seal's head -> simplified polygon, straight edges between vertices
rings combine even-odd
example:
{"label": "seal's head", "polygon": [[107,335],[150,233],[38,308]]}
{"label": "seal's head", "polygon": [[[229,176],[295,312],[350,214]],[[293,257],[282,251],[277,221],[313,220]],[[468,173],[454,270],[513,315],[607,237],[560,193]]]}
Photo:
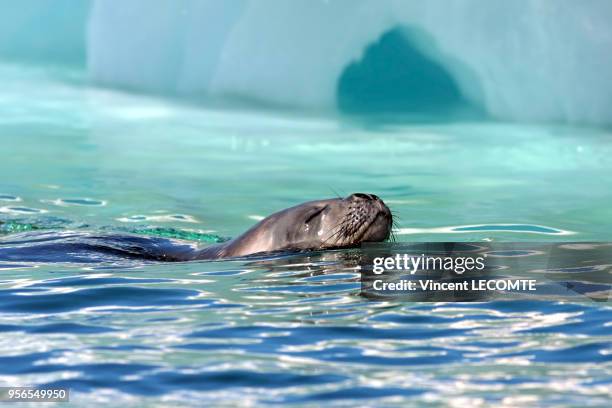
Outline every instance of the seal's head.
{"label": "seal's head", "polygon": [[307,202],[303,204],[280,211],[264,219],[245,233],[228,243],[221,256],[242,256],[255,253],[283,250],[314,250],[353,247],[365,242],[380,242],[389,238],[392,224],[392,213],[380,198],[373,194],[355,193],[347,197]]}

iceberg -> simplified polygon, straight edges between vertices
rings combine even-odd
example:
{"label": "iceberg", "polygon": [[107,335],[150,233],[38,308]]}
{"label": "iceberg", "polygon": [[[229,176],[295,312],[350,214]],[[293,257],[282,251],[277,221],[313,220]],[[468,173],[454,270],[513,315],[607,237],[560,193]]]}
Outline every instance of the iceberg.
{"label": "iceberg", "polygon": [[[319,111],[361,112],[390,110],[396,112],[444,112],[459,106],[469,106],[500,120],[577,123],[599,125],[612,125],[612,2],[605,0],[433,0],[429,1],[403,0],[238,0],[221,2],[214,0],[184,0],[177,2],[138,0],[97,0],[81,3],[91,9],[70,11],[69,26],[60,7],[49,11],[49,1],[27,1],[31,16],[46,8],[50,17],[45,22],[54,49],[74,59],[82,53],[92,82],[125,89],[209,100],[240,100]],[[10,24],[14,41],[0,38],[0,56],[6,55],[7,44],[42,53],[27,37],[23,24]],[[15,19],[17,6],[1,5],[2,20]]]}
{"label": "iceberg", "polygon": [[86,49],[86,41],[85,34],[88,15],[91,7],[91,0],[76,1],[68,0],[20,0],[0,2],[0,58],[20,61],[40,62],[67,65],[83,65],[85,61]]}

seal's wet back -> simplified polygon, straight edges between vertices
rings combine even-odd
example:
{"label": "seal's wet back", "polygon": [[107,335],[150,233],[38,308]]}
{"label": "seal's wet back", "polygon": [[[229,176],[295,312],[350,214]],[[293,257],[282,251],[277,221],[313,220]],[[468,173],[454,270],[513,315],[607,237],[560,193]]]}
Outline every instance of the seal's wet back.
{"label": "seal's wet back", "polygon": [[278,251],[306,251],[355,247],[364,242],[378,242],[386,240],[391,233],[392,217],[390,210],[379,197],[371,194],[356,193],[344,198],[337,198],[307,202],[275,213],[264,219],[244,233],[230,241],[201,248],[186,241],[178,241],[155,237],[144,237],[131,234],[64,231],[32,232],[12,235],[0,240],[0,261],[54,263],[52,262],[86,263],[103,261],[114,262],[121,259],[164,261],[182,261],[231,258]]}

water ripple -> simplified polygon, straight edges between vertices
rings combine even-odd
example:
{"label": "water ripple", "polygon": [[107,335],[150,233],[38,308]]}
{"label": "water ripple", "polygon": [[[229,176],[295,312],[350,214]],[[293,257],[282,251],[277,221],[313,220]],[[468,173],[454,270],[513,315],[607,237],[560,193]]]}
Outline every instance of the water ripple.
{"label": "water ripple", "polygon": [[[49,314],[70,311],[99,306],[110,306],[125,310],[123,307],[147,307],[153,309],[165,306],[181,306],[185,305],[197,307],[208,307],[216,304],[213,300],[198,298],[199,292],[194,290],[180,289],[170,289],[148,288],[133,286],[127,287],[105,287],[77,290],[66,293],[55,293],[39,295],[34,293],[30,296],[22,296],[27,292],[23,289],[13,290],[0,290],[0,311],[4,312],[37,313]],[[31,288],[28,292],[35,291]]]}
{"label": "water ripple", "polygon": [[0,194],[0,201],[19,202],[23,200],[20,197],[7,194]]}
{"label": "water ripple", "polygon": [[[113,401],[129,401],[129,396],[146,396],[183,405],[222,398],[230,404],[261,404],[420,405],[475,401],[492,406],[503,400],[522,405],[529,401],[545,405],[579,405],[606,400],[610,389],[612,349],[611,308],[604,302],[525,298],[464,303],[422,303],[370,301],[359,295],[359,275],[355,272],[354,253],[339,251],[330,253],[299,254],[234,261],[179,263],[106,264],[100,261],[84,265],[38,263],[36,268],[4,269],[0,287],[0,377],[12,384],[33,384],[71,387],[74,402],[111,395]],[[27,236],[13,236],[10,245],[28,246]],[[591,269],[583,271],[553,271],[571,277],[593,273]],[[510,253],[497,255],[512,258],[525,254]],[[52,236],[37,236],[44,243]]]}
{"label": "water ripple", "polygon": [[427,234],[448,234],[459,233],[482,232],[503,232],[524,233],[550,235],[572,235],[574,232],[546,226],[526,224],[511,224],[498,223],[494,224],[465,225],[459,226],[449,226],[429,228],[399,228],[394,231],[396,235]]}
{"label": "water ripple", "polygon": [[47,200],[41,200],[42,203],[51,204],[57,206],[63,207],[76,206],[107,206],[107,201],[88,198],[57,198],[59,199]]}

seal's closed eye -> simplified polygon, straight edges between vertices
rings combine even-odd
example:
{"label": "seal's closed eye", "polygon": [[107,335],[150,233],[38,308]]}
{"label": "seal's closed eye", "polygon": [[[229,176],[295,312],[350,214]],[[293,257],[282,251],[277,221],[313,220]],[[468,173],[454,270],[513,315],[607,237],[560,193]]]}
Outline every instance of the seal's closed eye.
{"label": "seal's closed eye", "polygon": [[324,211],[327,207],[328,206],[324,206],[319,209],[316,210],[305,219],[304,223],[307,224],[313,219]]}

